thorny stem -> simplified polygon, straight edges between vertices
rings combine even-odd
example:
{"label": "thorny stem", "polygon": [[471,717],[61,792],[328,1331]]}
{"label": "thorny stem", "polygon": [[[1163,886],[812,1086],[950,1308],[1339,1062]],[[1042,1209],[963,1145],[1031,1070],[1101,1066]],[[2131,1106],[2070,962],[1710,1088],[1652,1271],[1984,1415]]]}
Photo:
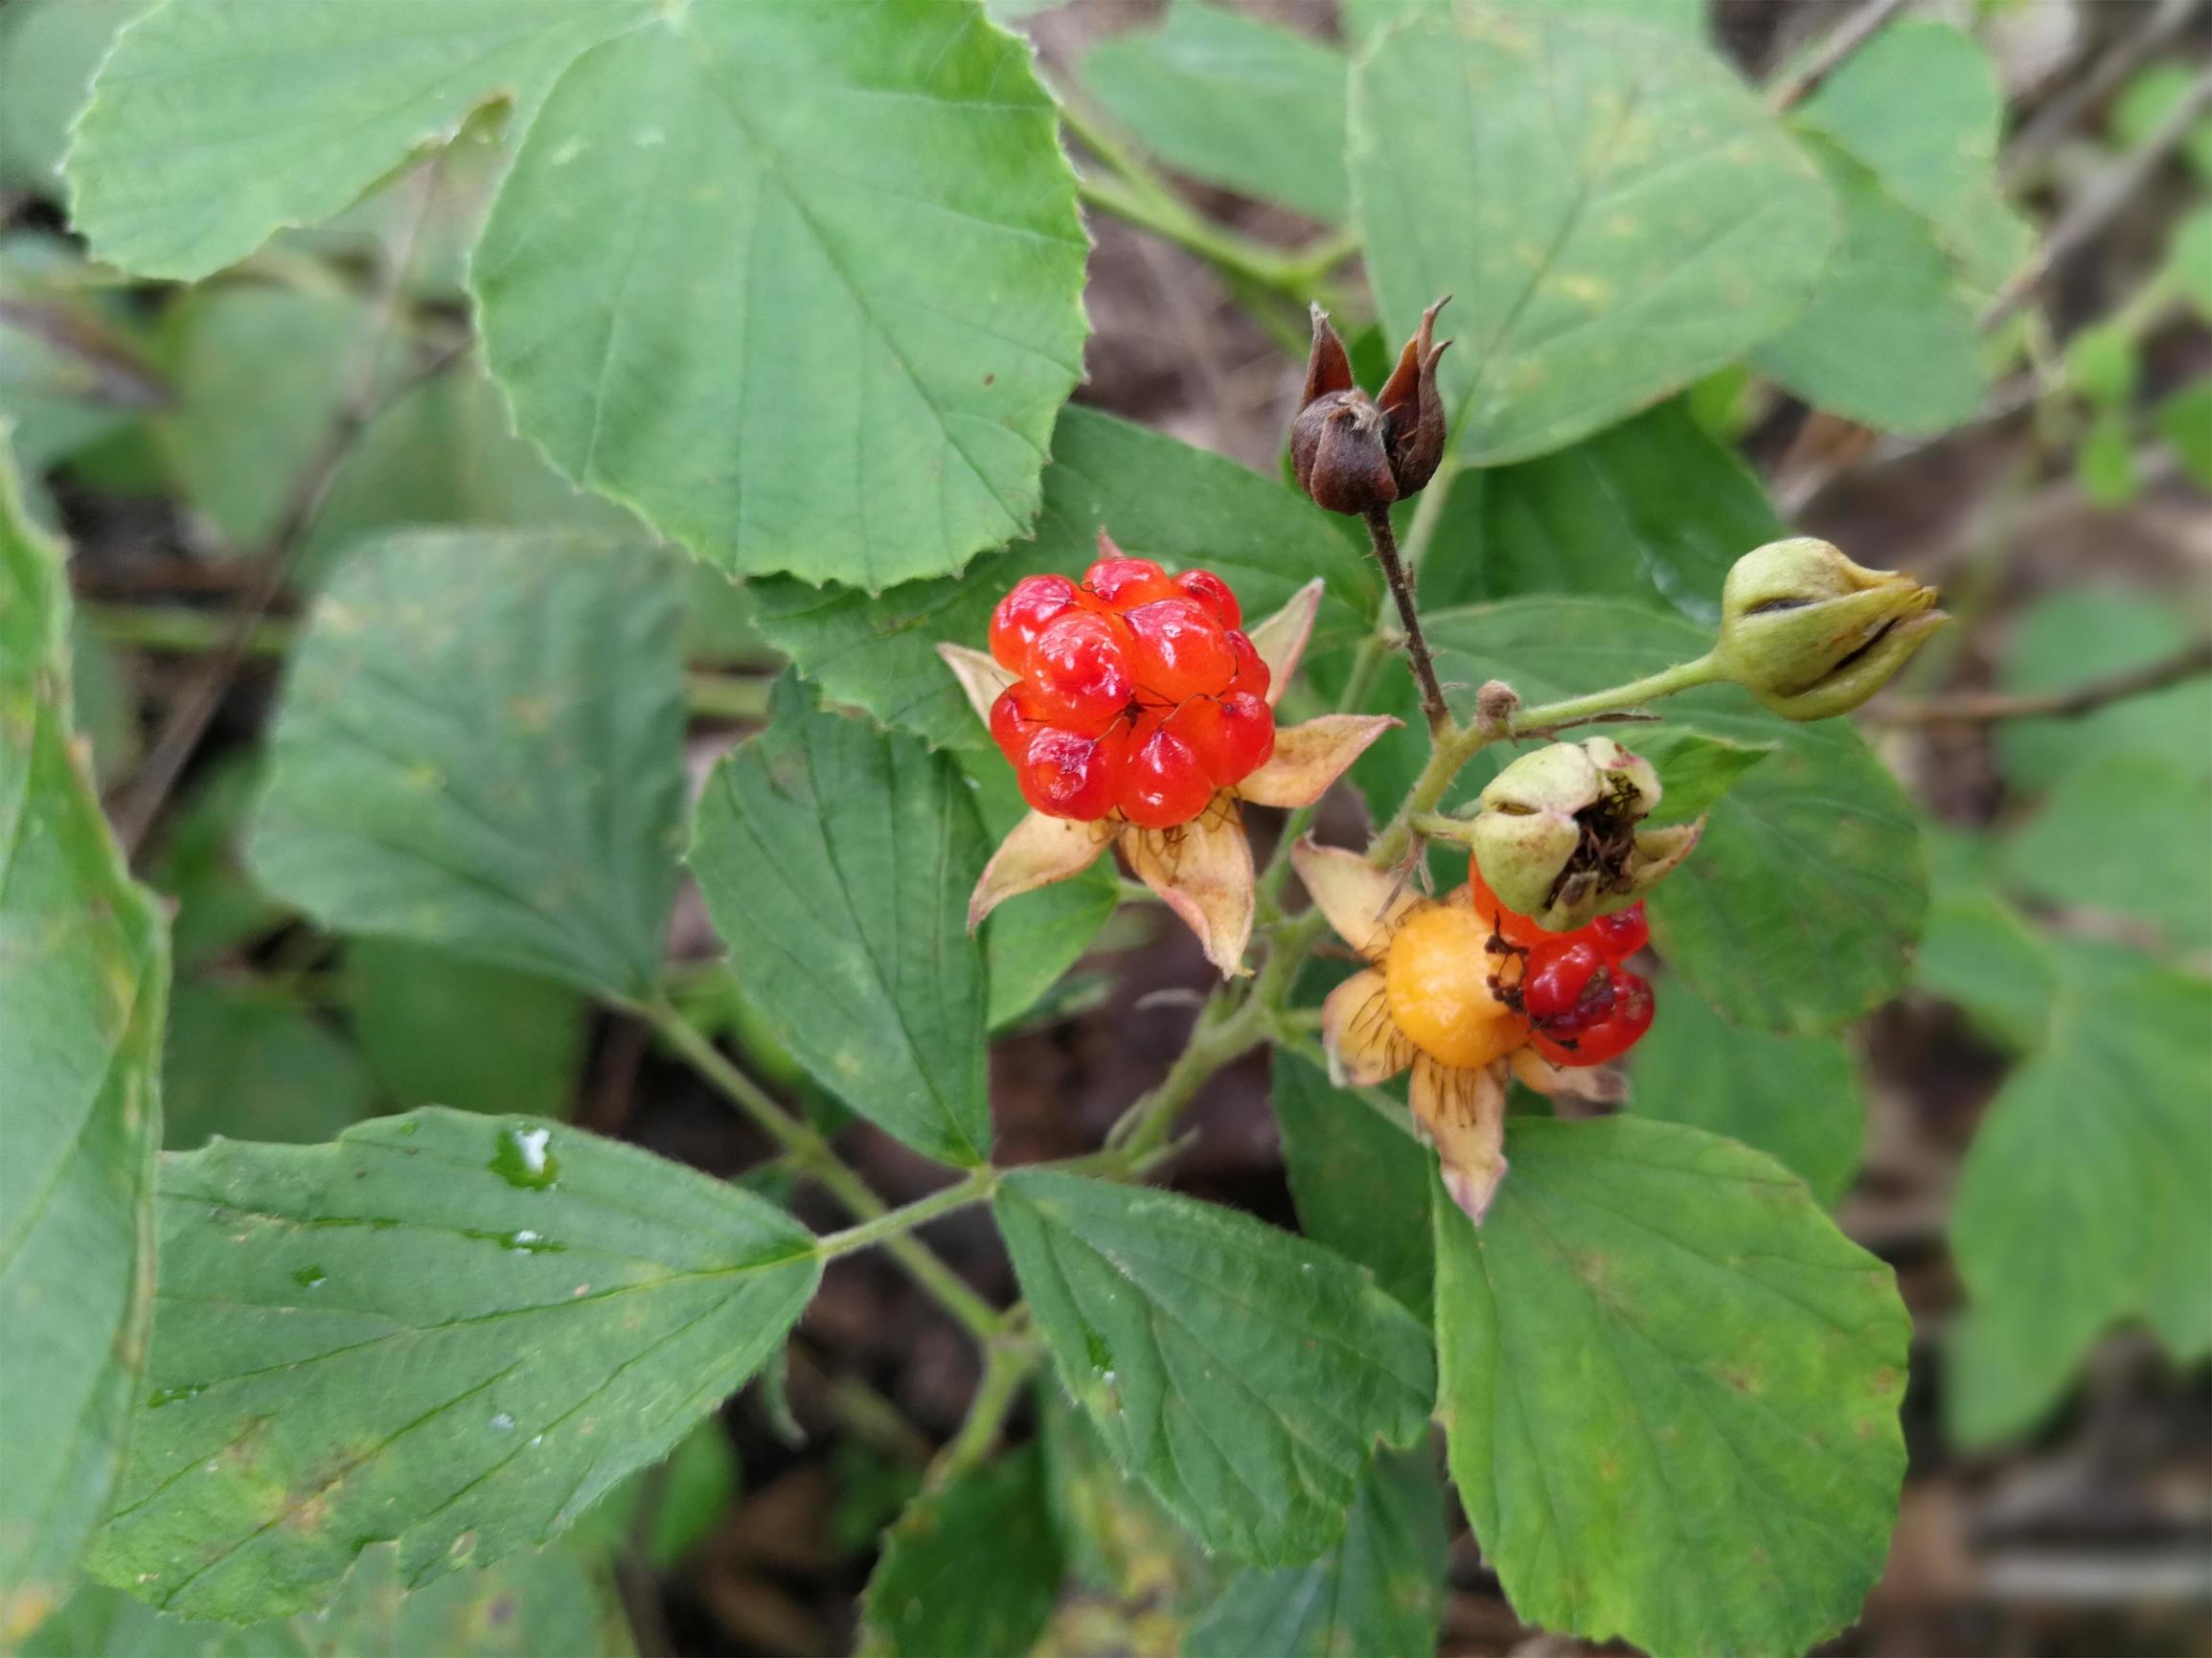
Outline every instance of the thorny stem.
{"label": "thorny stem", "polygon": [[[791,1114],[719,1052],[713,1042],[679,1011],[664,1001],[644,1006],[641,1011],[679,1055],[745,1114],[861,1222],[880,1222],[892,1212],[812,1127]],[[980,1342],[989,1343],[1003,1330],[1006,1317],[992,1308],[928,1247],[902,1229],[886,1231],[877,1239],[927,1294]]]}
{"label": "thorny stem", "polygon": [[1434,740],[1440,745],[1451,735],[1452,723],[1419,620],[1418,605],[1410,573],[1401,559],[1387,507],[1380,506],[1370,509],[1363,516],[1377,558],[1382,568],[1399,613],[1411,668],[1421,693],[1423,707]]}

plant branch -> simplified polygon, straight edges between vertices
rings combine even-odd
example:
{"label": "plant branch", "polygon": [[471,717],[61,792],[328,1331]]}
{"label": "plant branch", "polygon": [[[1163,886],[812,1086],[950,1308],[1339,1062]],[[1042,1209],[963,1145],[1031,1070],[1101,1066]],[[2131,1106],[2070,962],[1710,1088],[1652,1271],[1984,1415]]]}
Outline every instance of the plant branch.
{"label": "plant branch", "polygon": [[944,1215],[991,1200],[1001,1177],[999,1170],[986,1168],[974,1170],[958,1181],[911,1203],[887,1211],[847,1229],[821,1236],[816,1250],[828,1260],[888,1241]]}
{"label": "plant branch", "polygon": [[1025,1331],[1005,1330],[985,1345],[984,1371],[960,1429],[932,1461],[923,1482],[926,1490],[938,1489],[983,1462],[995,1445],[1023,1385],[1043,1354],[1038,1339]]}
{"label": "plant branch", "polygon": [[1866,711],[1866,717],[1880,724],[1904,726],[1986,723],[2028,717],[2077,718],[2122,700],[2212,673],[2212,639],[2202,639],[2164,660],[2059,692],[2029,693],[1970,693],[1880,704]]}
{"label": "plant branch", "polygon": [[[673,1006],[662,1000],[640,1010],[669,1044],[861,1222],[881,1221],[892,1211],[810,1125],[791,1114],[719,1052],[711,1040]],[[878,1240],[909,1276],[978,1341],[988,1344],[1001,1331],[1006,1321],[932,1251],[903,1230],[891,1230]]]}
{"label": "plant branch", "polygon": [[1418,686],[1433,741],[1442,744],[1452,733],[1452,722],[1420,623],[1417,599],[1410,573],[1400,556],[1387,507],[1375,507],[1362,515],[1376,555],[1384,572],[1402,626],[1409,662]]}

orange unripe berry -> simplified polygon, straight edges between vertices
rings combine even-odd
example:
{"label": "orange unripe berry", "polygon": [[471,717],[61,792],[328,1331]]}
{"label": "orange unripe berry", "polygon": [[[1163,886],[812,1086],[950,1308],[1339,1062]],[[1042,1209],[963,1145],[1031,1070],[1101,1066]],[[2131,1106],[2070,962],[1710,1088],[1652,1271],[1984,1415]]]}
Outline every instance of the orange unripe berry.
{"label": "orange unripe berry", "polygon": [[1488,983],[1494,974],[1513,975],[1515,958],[1489,953],[1490,922],[1479,919],[1471,906],[1448,902],[1425,906],[1408,915],[1392,937],[1384,970],[1387,1006],[1397,1028],[1432,1059],[1456,1068],[1479,1068],[1521,1046],[1527,1038],[1528,1020],[1499,1000]]}

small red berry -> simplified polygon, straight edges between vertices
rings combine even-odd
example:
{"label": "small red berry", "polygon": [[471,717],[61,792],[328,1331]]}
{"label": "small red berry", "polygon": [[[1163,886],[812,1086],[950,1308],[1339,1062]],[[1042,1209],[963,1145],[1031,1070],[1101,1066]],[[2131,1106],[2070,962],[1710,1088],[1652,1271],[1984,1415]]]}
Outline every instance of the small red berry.
{"label": "small red berry", "polygon": [[1610,1011],[1612,991],[1608,959],[1596,941],[1566,937],[1532,947],[1520,987],[1524,1009],[1542,1028],[1565,1034],[1582,1028]]}
{"label": "small red berry", "polygon": [[1217,694],[1228,689],[1238,666],[1226,630],[1198,602],[1177,596],[1142,604],[1126,611],[1123,618],[1135,643],[1130,668],[1139,689],[1174,704],[1191,697]]}
{"label": "small red berry", "polygon": [[1582,932],[1595,937],[1604,950],[1615,961],[1623,961],[1644,947],[1649,942],[1650,930],[1644,903],[1640,900],[1627,909],[1595,919]]}
{"label": "small red berry", "polygon": [[1029,648],[1045,626],[1076,602],[1076,586],[1063,576],[1049,574],[1027,577],[1016,583],[995,607],[989,631],[990,653],[1001,667],[1020,675],[1029,672]]}
{"label": "small red berry", "polygon": [[1241,607],[1233,592],[1218,575],[1203,569],[1192,569],[1174,577],[1173,585],[1179,593],[1198,603],[1226,628],[1239,629],[1242,624]]}
{"label": "small red berry", "polygon": [[[1656,1011],[1650,982],[1630,970],[1612,963],[1603,967],[1604,988],[1599,992],[1593,974],[1574,1012],[1561,1020],[1537,1019],[1530,1038],[1541,1056],[1566,1067],[1587,1067],[1606,1063],[1628,1052],[1648,1032]],[[1532,964],[1531,978],[1540,970]]]}
{"label": "small red berry", "polygon": [[1126,728],[1116,723],[1099,736],[1088,736],[1047,725],[1033,733],[1025,755],[1016,764],[1017,779],[1024,800],[1037,810],[1050,816],[1093,822],[1113,809],[1124,771],[1128,743]]}
{"label": "small red berry", "polygon": [[1135,693],[1129,653],[1129,633],[1114,619],[1076,608],[1060,615],[1047,625],[1030,647],[1031,683],[1040,705],[1050,710],[1057,721],[1091,733],[1125,710]]}
{"label": "small red berry", "polygon": [[1039,729],[1050,723],[1051,714],[1039,703],[1033,685],[1026,681],[1018,681],[1006,689],[993,702],[989,716],[989,731],[1009,762],[1018,765],[1022,763],[1031,740]]}
{"label": "small red berry", "polygon": [[1201,814],[1213,797],[1216,786],[1192,746],[1165,722],[1139,740],[1123,770],[1119,805],[1130,823],[1149,829],[1169,829],[1191,821]]}
{"label": "small red berry", "polygon": [[1271,671],[1245,633],[1232,626],[1227,635],[1229,646],[1236,664],[1236,671],[1232,683],[1234,689],[1266,698],[1271,683]]}
{"label": "small red berry", "polygon": [[1152,559],[1113,555],[1095,561],[1084,577],[1083,587],[1097,600],[1109,608],[1125,611],[1134,606],[1176,596],[1176,589],[1160,565]]}
{"label": "small red berry", "polygon": [[1469,865],[1468,897],[1476,915],[1499,936],[1516,947],[1529,948],[1562,936],[1548,932],[1527,918],[1506,908],[1486,883],[1471,856]]}
{"label": "small red berry", "polygon": [[1213,782],[1220,787],[1232,787],[1271,758],[1276,743],[1273,713],[1262,699],[1246,692],[1234,691],[1218,697],[1199,697],[1183,704],[1169,723],[1194,750]]}

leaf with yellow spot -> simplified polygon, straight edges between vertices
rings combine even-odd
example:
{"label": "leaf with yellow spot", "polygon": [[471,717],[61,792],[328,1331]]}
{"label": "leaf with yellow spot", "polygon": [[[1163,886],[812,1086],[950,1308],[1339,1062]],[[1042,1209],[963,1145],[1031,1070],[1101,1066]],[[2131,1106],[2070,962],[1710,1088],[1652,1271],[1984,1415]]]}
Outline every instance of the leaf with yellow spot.
{"label": "leaf with yellow spot", "polygon": [[0,1412],[7,1474],[0,1482],[0,1648],[11,1649],[62,1599],[72,1562],[106,1509],[120,1467],[129,1413],[146,1357],[153,1266],[151,1198],[154,1152],[160,1142],[159,1074],[168,973],[168,930],[150,895],[133,883],[104,823],[82,742],[72,732],[62,553],[25,517],[17,477],[0,445]]}
{"label": "leaf with yellow spot", "polygon": [[547,1543],[634,1469],[659,1459],[779,1347],[820,1278],[811,1235],[753,1195],[646,1152],[568,1127],[430,1108],[361,1124],[326,1146],[290,1147],[227,1142],[164,1160],[160,1196],[162,1275],[148,1397],[135,1423],[126,1475],[89,1563],[94,1576],[182,1617],[250,1622],[329,1604],[353,1561],[370,1543],[397,1541],[399,1580],[407,1589]]}
{"label": "leaf with yellow spot", "polygon": [[1800,1652],[1852,1621],[1884,1564],[1905,1457],[1898,1413],[1911,1325],[1887,1268],[1839,1234],[1797,1179],[1763,1154],[1696,1129],[1623,1117],[1580,1123],[1516,1116],[1510,1130],[1511,1170],[1479,1232],[1451,1204],[1436,1201],[1440,1412],[1448,1432],[1451,1472],[1483,1551],[1522,1620],[1597,1640],[1617,1637],[1658,1652]]}

